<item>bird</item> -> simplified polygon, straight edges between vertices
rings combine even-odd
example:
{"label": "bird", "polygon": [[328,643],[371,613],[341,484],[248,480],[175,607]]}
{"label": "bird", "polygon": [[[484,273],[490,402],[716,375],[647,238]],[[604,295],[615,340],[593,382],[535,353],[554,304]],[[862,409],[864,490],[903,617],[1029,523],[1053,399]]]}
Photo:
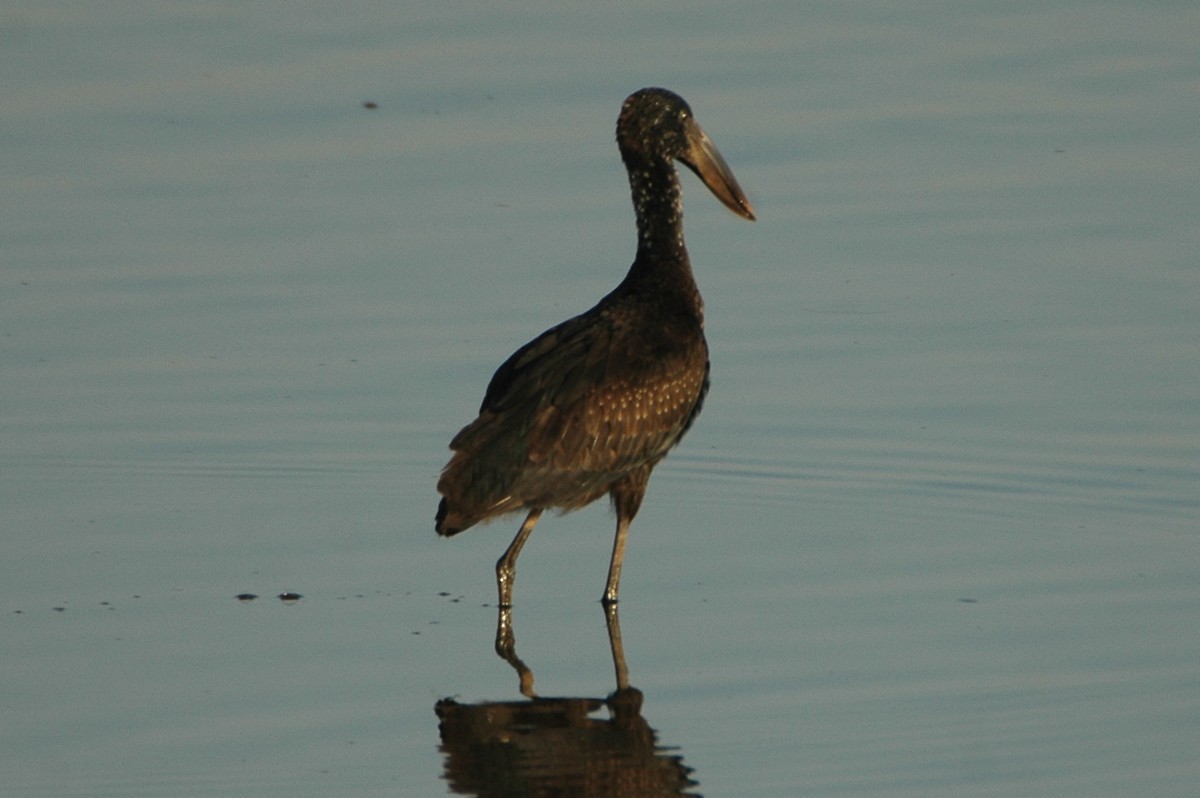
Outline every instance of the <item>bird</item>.
{"label": "bird", "polygon": [[688,166],[723,205],[747,220],[756,220],[755,212],[731,170],[682,97],[664,88],[643,88],[623,100],[615,136],[628,175],[637,226],[637,253],[623,280],[592,308],[549,329],[518,349],[493,373],[476,418],[451,439],[452,456],[436,484],[441,497],[434,526],[440,536],[453,536],[481,522],[524,511],[526,515],[510,545],[495,564],[499,607],[512,607],[517,558],[545,510],[569,512],[608,495],[617,519],[609,570],[601,603],[616,606],[629,528],[642,503],[652,470],[684,436],[700,411],[709,386],[709,354],[703,328],[703,302],[693,274],[683,236],[681,188],[675,161]]}

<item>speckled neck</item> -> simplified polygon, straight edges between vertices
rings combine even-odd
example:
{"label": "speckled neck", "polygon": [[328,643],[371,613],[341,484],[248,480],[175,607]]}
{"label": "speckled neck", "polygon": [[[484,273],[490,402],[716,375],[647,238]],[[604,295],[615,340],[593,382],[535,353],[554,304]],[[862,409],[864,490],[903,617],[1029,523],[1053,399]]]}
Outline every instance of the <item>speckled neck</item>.
{"label": "speckled neck", "polygon": [[680,263],[690,274],[683,230],[681,190],[677,171],[673,163],[661,157],[645,156],[638,153],[623,152],[623,156],[628,172],[638,232],[637,262],[648,264]]}

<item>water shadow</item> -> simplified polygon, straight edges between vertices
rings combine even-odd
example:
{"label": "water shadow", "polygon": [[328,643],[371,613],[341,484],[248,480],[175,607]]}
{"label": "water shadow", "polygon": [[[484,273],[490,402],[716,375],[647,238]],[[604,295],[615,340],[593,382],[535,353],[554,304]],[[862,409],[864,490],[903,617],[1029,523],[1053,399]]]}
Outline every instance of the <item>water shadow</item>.
{"label": "water shadow", "polygon": [[[656,733],[641,715],[644,693],[630,686],[616,607],[604,609],[616,679],[616,689],[606,697],[539,697],[533,689],[533,671],[517,656],[511,609],[499,609],[494,650],[517,671],[522,700],[466,704],[447,698],[435,704],[445,761],[445,777],[452,793],[486,798],[540,796],[625,796],[629,798],[660,798],[699,795],[689,790],[697,785],[678,751],[658,744]],[[608,717],[591,717],[602,709],[607,709]]]}

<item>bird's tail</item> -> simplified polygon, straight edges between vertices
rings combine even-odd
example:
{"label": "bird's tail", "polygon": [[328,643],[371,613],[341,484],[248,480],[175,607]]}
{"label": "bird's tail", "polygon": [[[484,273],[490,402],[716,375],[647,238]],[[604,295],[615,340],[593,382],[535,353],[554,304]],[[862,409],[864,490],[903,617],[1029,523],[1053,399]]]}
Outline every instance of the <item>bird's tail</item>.
{"label": "bird's tail", "polygon": [[451,512],[448,502],[446,498],[442,498],[439,504],[435,521],[435,530],[440,536],[450,537],[466,529],[469,524],[464,525],[455,513]]}

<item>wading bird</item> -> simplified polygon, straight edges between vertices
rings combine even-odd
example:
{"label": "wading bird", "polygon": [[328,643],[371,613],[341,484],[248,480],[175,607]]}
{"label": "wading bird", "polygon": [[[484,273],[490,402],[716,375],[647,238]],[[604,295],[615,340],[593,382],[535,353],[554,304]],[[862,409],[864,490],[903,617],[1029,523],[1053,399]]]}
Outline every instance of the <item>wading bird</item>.
{"label": "wading bird", "polygon": [[436,516],[436,532],[452,536],[480,522],[520,511],[528,512],[513,541],[495,566],[500,607],[511,607],[516,559],[545,509],[575,510],[609,494],[618,520],[603,602],[615,605],[629,527],[642,502],[652,470],[680,440],[698,415],[709,384],[709,358],[703,330],[703,307],[683,240],[681,191],[674,160],[688,166],[723,204],[745,219],[755,220],[753,209],[724,160],[681,97],[664,89],[646,88],[627,97],[619,115],[615,137],[629,177],[637,225],[637,254],[623,281],[591,309],[548,330],[517,350],[497,369],[488,386],[478,416],[451,440],[453,455],[436,486],[442,497]]}

